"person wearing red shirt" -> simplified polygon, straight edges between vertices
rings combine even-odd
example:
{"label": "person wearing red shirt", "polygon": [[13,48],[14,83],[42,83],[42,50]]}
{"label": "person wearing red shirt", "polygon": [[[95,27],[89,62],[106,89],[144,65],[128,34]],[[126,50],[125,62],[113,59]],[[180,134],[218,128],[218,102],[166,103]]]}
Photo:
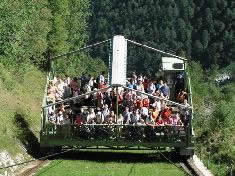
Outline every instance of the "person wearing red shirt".
{"label": "person wearing red shirt", "polygon": [[164,126],[164,122],[161,117],[160,115],[158,119],[157,119],[155,124],[158,126]]}
{"label": "person wearing red shirt", "polygon": [[103,104],[103,96],[102,92],[98,92],[97,95],[97,106],[100,108],[102,108]]}
{"label": "person wearing red shirt", "polygon": [[145,78],[143,83],[145,92],[147,92],[147,90],[149,86],[149,80],[146,78]]}
{"label": "person wearing red shirt", "polygon": [[141,109],[143,106],[142,100],[140,96],[138,96],[136,102],[136,107],[137,109]]}
{"label": "person wearing red shirt", "polygon": [[161,115],[163,120],[165,120],[169,118],[171,116],[172,112],[172,108],[171,107],[167,107],[165,104],[165,107],[162,112]]}
{"label": "person wearing red shirt", "polygon": [[147,107],[148,109],[150,102],[150,101],[148,97],[146,96],[143,100],[143,107]]}
{"label": "person wearing red shirt", "polygon": [[79,125],[83,124],[82,118],[81,114],[78,114],[76,117],[75,124]]}

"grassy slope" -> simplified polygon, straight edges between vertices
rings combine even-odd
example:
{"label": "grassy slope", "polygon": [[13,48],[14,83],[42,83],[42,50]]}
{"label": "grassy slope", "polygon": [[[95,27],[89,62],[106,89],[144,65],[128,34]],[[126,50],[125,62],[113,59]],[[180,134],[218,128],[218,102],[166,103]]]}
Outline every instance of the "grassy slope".
{"label": "grassy slope", "polygon": [[166,162],[160,158],[159,159],[159,154],[154,154],[149,151],[134,151],[130,152],[122,151],[115,151],[109,152],[105,151],[99,152],[83,152],[74,152],[65,155],[60,159],[53,160],[51,164],[39,171],[38,176],[57,176],[61,175],[68,176],[84,176],[82,175],[91,176],[103,175],[116,176],[121,176],[126,175],[131,176],[156,175],[173,176],[171,175],[180,176],[185,173],[173,165]]}
{"label": "grassy slope", "polygon": [[23,148],[27,148],[28,143],[30,139],[29,136],[39,136],[40,124],[40,108],[43,94],[45,86],[45,74],[43,74],[35,68],[30,66],[26,69],[25,73],[22,77],[17,76],[17,73],[13,73],[5,68],[0,64],[0,117],[1,121],[0,126],[0,151],[7,150],[10,154],[14,155],[20,152],[22,152]]}

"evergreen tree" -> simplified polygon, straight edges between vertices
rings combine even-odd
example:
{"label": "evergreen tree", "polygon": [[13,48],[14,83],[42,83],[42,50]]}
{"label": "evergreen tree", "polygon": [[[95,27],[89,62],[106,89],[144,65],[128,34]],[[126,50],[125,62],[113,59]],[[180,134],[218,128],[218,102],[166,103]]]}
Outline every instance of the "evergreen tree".
{"label": "evergreen tree", "polygon": [[[97,1],[92,1],[92,6],[93,16],[90,20],[90,37],[91,41],[98,41],[113,37],[113,35],[121,34],[128,38],[133,39],[139,42],[144,42],[154,47],[175,53],[185,53],[185,57],[201,61],[205,67],[210,67],[212,63],[221,65],[230,63],[234,57],[232,54],[234,31],[231,24],[234,17],[233,13],[234,5],[231,1],[221,0],[208,1],[198,0],[176,0],[155,1],[151,0],[145,1],[132,0],[128,1],[107,1],[95,0]],[[132,52],[128,50],[131,55],[132,64],[138,64],[137,58],[144,58],[142,52],[139,52],[139,47],[131,47],[136,51]],[[160,57],[155,57],[156,53],[151,53],[149,57],[153,58],[159,62],[162,55],[157,55]],[[95,56],[104,55],[106,51],[101,49],[101,50],[92,54]],[[138,65],[134,66],[138,69]]]}

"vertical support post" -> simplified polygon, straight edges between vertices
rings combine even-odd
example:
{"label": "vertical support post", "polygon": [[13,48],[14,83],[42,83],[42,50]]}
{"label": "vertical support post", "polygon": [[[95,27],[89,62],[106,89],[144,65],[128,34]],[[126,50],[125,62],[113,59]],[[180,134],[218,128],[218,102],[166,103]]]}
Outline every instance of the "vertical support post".
{"label": "vertical support post", "polygon": [[117,124],[118,109],[119,110],[118,108],[119,104],[118,106],[118,100],[119,96],[118,91],[118,87],[116,87],[116,112],[115,123]]}
{"label": "vertical support post", "polygon": [[189,117],[188,115],[189,120],[188,118],[189,122],[188,120],[187,133],[187,146],[188,148],[191,142],[192,132],[192,109],[187,110],[189,111]]}
{"label": "vertical support post", "polygon": [[44,106],[42,110],[43,113],[42,118],[43,116],[42,123],[42,129],[45,130],[46,114],[46,108]]}
{"label": "vertical support post", "polygon": [[111,83],[112,69],[111,70],[112,64],[112,55],[111,57],[112,53],[112,40],[110,40],[109,45],[109,60],[108,75],[108,85],[112,84]]}

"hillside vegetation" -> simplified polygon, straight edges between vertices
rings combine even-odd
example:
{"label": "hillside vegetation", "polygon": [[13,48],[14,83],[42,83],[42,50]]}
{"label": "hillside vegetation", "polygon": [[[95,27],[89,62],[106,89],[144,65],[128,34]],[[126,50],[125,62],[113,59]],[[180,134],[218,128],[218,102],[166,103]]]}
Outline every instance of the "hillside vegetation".
{"label": "hillside vegetation", "polygon": [[[207,166],[209,162],[210,164],[209,169],[213,170],[214,174],[221,175],[226,175],[230,169],[231,165],[235,163],[235,140],[234,136],[235,132],[235,123],[234,119],[235,109],[235,84],[234,79],[235,67],[235,63],[231,64],[229,67],[219,70],[215,68],[209,72],[205,73],[199,63],[192,62],[189,71],[191,76],[193,97],[194,113],[194,130],[196,134],[196,151],[197,155],[201,157],[205,162]],[[234,76],[231,80],[218,84],[215,80],[220,75],[225,73]]]}
{"label": "hillside vegetation", "polygon": [[43,98],[46,80],[45,74],[44,74],[32,66],[28,67],[24,75],[19,76],[11,70],[4,68],[2,64],[0,64],[0,116],[1,121],[0,126],[0,151],[8,149],[7,151],[14,155],[27,149],[29,153],[36,152],[32,150],[37,150],[37,137],[39,137],[40,125],[40,109],[42,98]]}

